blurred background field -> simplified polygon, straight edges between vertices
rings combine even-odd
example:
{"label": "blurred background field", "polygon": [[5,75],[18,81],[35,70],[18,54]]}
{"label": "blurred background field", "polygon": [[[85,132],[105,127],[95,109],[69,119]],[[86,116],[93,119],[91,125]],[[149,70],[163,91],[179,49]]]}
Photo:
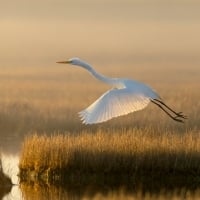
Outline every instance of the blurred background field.
{"label": "blurred background field", "polygon": [[[112,76],[112,74],[132,78],[143,81],[149,84],[158,91],[166,103],[178,111],[184,112],[189,118],[185,124],[176,123],[170,119],[158,108],[153,105],[148,106],[145,110],[114,119],[102,124],[89,126],[82,125],[77,113],[88,106],[110,87],[101,83],[94,79],[85,71],[76,67],[61,65],[47,68],[37,67],[7,69],[0,73],[1,74],[0,97],[0,116],[1,120],[0,125],[2,141],[1,139],[1,146],[11,152],[18,152],[20,144],[25,135],[35,132],[50,134],[58,132],[62,133],[66,132],[79,133],[86,130],[94,132],[99,129],[112,130],[124,129],[135,128],[155,128],[155,130],[168,131],[184,133],[191,129],[199,132],[199,112],[200,108],[199,99],[199,88],[200,90],[199,80],[200,70],[192,68],[186,68],[179,69],[161,65],[157,66],[152,66],[148,64],[138,66],[130,65],[123,65],[123,70],[120,70],[121,66],[116,65],[112,65],[108,68],[102,68],[97,64],[97,70],[105,74]],[[7,144],[6,140],[13,142],[12,146]],[[163,66],[162,70],[158,67]]]}

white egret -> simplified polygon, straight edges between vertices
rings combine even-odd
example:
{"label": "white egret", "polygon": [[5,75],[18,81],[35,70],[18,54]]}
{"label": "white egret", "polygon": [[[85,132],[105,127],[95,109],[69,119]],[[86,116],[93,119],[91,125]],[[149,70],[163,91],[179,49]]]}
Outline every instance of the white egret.
{"label": "white egret", "polygon": [[155,91],[148,86],[142,83],[132,80],[121,78],[109,78],[96,72],[88,63],[78,58],[72,58],[67,61],[60,61],[56,63],[70,64],[82,67],[87,70],[96,78],[112,86],[113,88],[105,93],[98,99],[87,108],[79,113],[81,119],[84,124],[93,124],[103,122],[115,117],[128,114],[129,113],[143,109],[151,102],[158,106],[160,108],[170,117],[174,120],[178,122],[183,122],[187,117],[182,114],[182,112],[176,112],[166,105]]}

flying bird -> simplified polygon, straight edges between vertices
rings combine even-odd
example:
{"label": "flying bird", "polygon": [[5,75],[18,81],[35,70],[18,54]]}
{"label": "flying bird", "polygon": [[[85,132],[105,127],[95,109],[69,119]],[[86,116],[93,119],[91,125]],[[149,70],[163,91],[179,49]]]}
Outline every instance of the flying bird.
{"label": "flying bird", "polygon": [[84,124],[94,124],[104,122],[110,119],[136,111],[144,109],[147,105],[151,102],[157,106],[165,112],[169,117],[178,122],[184,122],[184,119],[188,119],[182,112],[177,112],[165,104],[157,93],[151,88],[147,85],[143,83],[133,80],[121,78],[109,78],[103,75],[98,73],[86,62],[78,58],[72,58],[66,61],[60,61],[56,63],[69,64],[79,66],[89,71],[94,77],[103,82],[112,86],[112,89],[106,92],[101,96],[87,108],[83,110],[79,113],[81,119]]}

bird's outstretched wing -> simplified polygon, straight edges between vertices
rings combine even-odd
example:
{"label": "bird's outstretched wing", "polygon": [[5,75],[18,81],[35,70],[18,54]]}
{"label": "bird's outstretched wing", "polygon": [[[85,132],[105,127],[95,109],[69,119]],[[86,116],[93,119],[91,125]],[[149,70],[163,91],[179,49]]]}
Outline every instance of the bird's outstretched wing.
{"label": "bird's outstretched wing", "polygon": [[128,114],[129,113],[140,110],[146,107],[150,101],[150,98],[141,93],[136,92],[131,90],[127,88],[122,88],[124,89],[114,89],[110,90],[105,93],[98,99],[87,108],[79,113],[81,119],[84,124],[93,124],[103,122],[115,117]]}

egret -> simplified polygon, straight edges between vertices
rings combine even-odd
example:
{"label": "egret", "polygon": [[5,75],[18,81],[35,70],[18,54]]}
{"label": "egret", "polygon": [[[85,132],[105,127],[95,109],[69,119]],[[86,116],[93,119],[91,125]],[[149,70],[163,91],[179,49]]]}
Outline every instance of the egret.
{"label": "egret", "polygon": [[151,88],[147,85],[143,83],[133,80],[121,78],[109,78],[96,72],[88,63],[78,58],[72,58],[66,61],[60,61],[56,63],[65,64],[70,64],[82,67],[90,72],[93,76],[99,80],[104,82],[112,86],[113,88],[105,93],[87,108],[83,110],[79,113],[81,119],[84,124],[92,124],[104,122],[110,119],[136,111],[144,109],[147,105],[151,102],[157,106],[165,112],[169,117],[178,122],[183,122],[187,117],[181,112],[176,112],[164,103],[158,94]]}

